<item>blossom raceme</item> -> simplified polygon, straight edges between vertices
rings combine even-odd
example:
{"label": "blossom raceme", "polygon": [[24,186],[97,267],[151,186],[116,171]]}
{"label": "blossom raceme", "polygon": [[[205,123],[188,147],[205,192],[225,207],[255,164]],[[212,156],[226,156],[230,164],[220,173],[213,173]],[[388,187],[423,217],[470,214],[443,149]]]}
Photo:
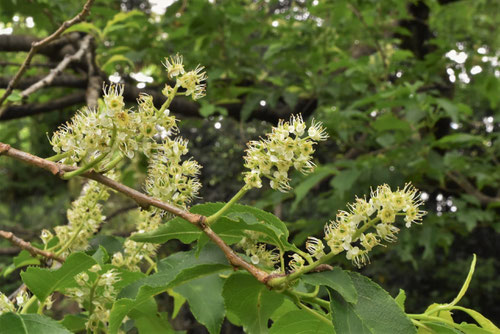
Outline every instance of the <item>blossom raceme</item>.
{"label": "blossom raceme", "polygon": [[291,189],[290,185],[289,172],[292,167],[304,174],[312,172],[315,166],[311,159],[314,152],[314,146],[317,142],[326,140],[328,136],[325,129],[320,122],[313,121],[310,127],[306,130],[307,127],[300,114],[292,117],[286,122],[281,120],[277,127],[273,127],[272,132],[264,139],[248,142],[245,158],[245,165],[250,171],[244,173],[244,179],[247,186],[254,188],[260,188],[262,185],[262,177],[269,178],[271,188],[284,192],[286,192]]}
{"label": "blossom raceme", "polygon": [[[395,241],[400,230],[395,224],[399,216],[404,216],[405,226],[409,228],[414,223],[420,223],[426,212],[418,208],[423,204],[419,191],[408,182],[403,189],[398,188],[394,191],[386,184],[380,186],[371,192],[371,197],[368,201],[364,198],[356,198],[355,202],[348,205],[348,211],[339,211],[335,221],[326,224],[324,230],[324,240],[329,248],[329,253],[337,254],[346,251],[346,258],[352,261],[358,268],[369,262],[368,254],[376,245],[382,245],[384,241],[389,242]],[[310,254],[317,258],[323,257],[325,247],[322,240],[309,237],[306,247]]]}

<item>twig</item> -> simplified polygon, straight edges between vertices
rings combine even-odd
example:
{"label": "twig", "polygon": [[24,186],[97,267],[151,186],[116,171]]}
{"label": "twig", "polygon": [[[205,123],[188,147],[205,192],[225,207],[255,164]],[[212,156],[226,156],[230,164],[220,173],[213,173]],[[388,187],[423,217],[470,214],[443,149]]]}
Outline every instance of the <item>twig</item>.
{"label": "twig", "polygon": [[445,174],[452,180],[461,188],[467,193],[475,197],[483,204],[488,204],[496,202],[500,202],[500,197],[492,197],[484,194],[480,191],[464,177],[461,173],[457,172],[449,172]]}
{"label": "twig", "polygon": [[84,37],[81,43],[80,48],[77,52],[72,55],[65,56],[63,60],[53,69],[50,72],[47,76],[40,80],[21,92],[21,97],[23,98],[28,96],[38,90],[46,86],[51,84],[55,77],[59,75],[67,67],[70,62],[79,60],[90,46],[90,42],[92,37],[90,34]]}
{"label": "twig", "polygon": [[[94,0],[87,0],[81,12],[79,13],[73,18],[64,22],[54,33],[43,39],[39,41],[32,43],[31,48],[26,58],[18,71],[8,86],[2,97],[0,99],[0,106],[4,103],[7,98],[12,92],[18,81],[24,73],[29,66],[31,61],[35,54],[40,48],[56,39],[67,29],[71,26],[81,21],[89,14],[91,6],[93,5]],[[0,110],[0,118],[4,111],[5,107]]]}
{"label": "twig", "polygon": [[[93,180],[94,180],[111,188],[123,194],[137,202],[141,207],[146,208],[153,206],[164,210],[182,218],[193,224],[202,230],[225,254],[229,262],[235,267],[245,269],[261,282],[265,284],[272,278],[276,277],[276,275],[271,275],[247,262],[237,255],[206,223],[207,217],[198,214],[194,214],[151,197],[132,188],[126,186],[103,175],[92,171],[88,171],[80,175]],[[16,149],[12,148],[8,144],[0,143],[0,155],[5,155],[25,163],[47,170],[56,176],[61,177],[67,172],[76,170],[77,167],[55,163]]]}
{"label": "twig", "polygon": [[5,230],[0,230],[0,237],[10,241],[13,245],[17,246],[22,249],[27,250],[31,255],[35,256],[39,255],[49,259],[53,259],[63,264],[64,259],[58,256],[53,253],[42,250],[37,248],[33,246],[28,242],[16,236],[11,232],[3,231]]}

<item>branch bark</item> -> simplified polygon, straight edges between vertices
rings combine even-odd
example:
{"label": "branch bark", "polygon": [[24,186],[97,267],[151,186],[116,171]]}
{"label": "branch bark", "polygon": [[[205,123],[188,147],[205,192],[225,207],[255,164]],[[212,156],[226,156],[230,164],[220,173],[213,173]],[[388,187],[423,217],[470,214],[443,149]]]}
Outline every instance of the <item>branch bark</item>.
{"label": "branch bark", "polygon": [[[87,0],[81,12],[79,13],[73,18],[64,22],[55,32],[42,40],[33,43],[29,52],[25,60],[13,79],[9,84],[6,90],[3,95],[0,99],[0,107],[12,92],[18,81],[24,73],[29,66],[32,59],[35,54],[40,48],[57,39],[66,29],[75,24],[81,21],[90,13],[90,9],[93,4],[94,0]],[[1,117],[5,109],[3,107],[0,111],[0,117]]]}
{"label": "branch bark", "polygon": [[50,72],[47,76],[40,80],[21,92],[21,96],[24,98],[28,96],[38,90],[52,83],[56,76],[62,73],[69,63],[79,60],[89,48],[92,37],[90,34],[84,37],[81,43],[80,48],[77,52],[72,55],[66,56],[53,70],[52,68]]}
{"label": "branch bark", "polygon": [[16,236],[11,232],[3,231],[5,230],[0,230],[0,237],[4,238],[10,242],[14,245],[20,248],[28,251],[31,255],[35,256],[39,255],[44,257],[48,259],[53,259],[63,264],[64,259],[58,256],[53,253],[42,250],[32,246],[30,243]]}

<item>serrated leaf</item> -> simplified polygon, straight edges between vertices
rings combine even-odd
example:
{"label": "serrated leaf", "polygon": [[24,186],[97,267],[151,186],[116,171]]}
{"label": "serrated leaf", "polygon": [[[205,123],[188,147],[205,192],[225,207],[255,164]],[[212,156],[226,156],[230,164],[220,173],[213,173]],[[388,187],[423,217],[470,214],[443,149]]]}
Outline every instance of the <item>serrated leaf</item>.
{"label": "serrated leaf", "polygon": [[42,333],[59,334],[71,334],[71,332],[55,320],[45,316],[37,314],[25,314],[5,313],[0,316],[0,334],[38,334]]}
{"label": "serrated leaf", "polygon": [[350,272],[349,275],[358,293],[358,301],[353,304],[347,302],[339,293],[332,289],[328,288],[332,313],[333,324],[338,333],[349,334],[374,334],[397,333],[403,334],[416,333],[416,329],[392,297],[383,289],[368,278],[356,273]]}
{"label": "serrated leaf", "polygon": [[298,334],[329,334],[336,333],[333,326],[330,321],[328,323],[321,320],[313,315],[302,310],[297,310],[287,313],[274,322],[269,332],[271,334],[287,334],[291,333]]}
{"label": "serrated leaf", "polygon": [[24,250],[23,250],[14,258],[13,262],[15,269],[29,265],[39,265],[40,261],[36,258],[31,255],[28,251]]}
{"label": "serrated leaf", "polygon": [[190,309],[197,321],[205,326],[211,334],[215,334],[220,332],[221,326],[225,316],[224,300],[222,296],[222,289],[225,281],[217,275],[209,275],[211,276],[202,277],[188,282],[175,288],[174,291],[177,292],[186,298],[190,306]]}
{"label": "serrated leaf", "polygon": [[352,303],[356,303],[358,299],[358,294],[348,273],[340,268],[336,266],[333,270],[305,275],[302,278],[303,281],[312,285],[321,285],[326,286],[338,292],[347,302]]}
{"label": "serrated leaf", "polygon": [[123,62],[127,63],[130,67],[134,68],[134,64],[132,60],[123,55],[118,54],[110,57],[101,67],[107,71],[111,71],[115,69],[113,67],[115,63]]}
{"label": "serrated leaf", "polygon": [[192,280],[225,270],[230,268],[224,255],[216,246],[208,247],[196,259],[194,250],[186,252],[176,253],[169,257],[160,261],[158,265],[158,272],[152,275],[134,282],[123,289],[119,294],[118,299],[113,305],[110,316],[109,333],[117,333],[118,330],[125,316],[135,308],[139,308],[144,305],[154,296],[174,287],[188,282]]}
{"label": "serrated leaf", "polygon": [[468,308],[462,307],[457,308],[457,309],[467,313],[468,314],[484,329],[489,331],[491,333],[500,333],[500,329],[496,326],[488,319],[478,312],[474,310]]}
{"label": "serrated leaf", "polygon": [[283,295],[270,290],[263,284],[258,281],[247,273],[239,273],[237,272],[229,277],[224,285],[223,294],[226,310],[229,319],[233,318],[237,319],[247,333],[252,334],[263,334],[268,332],[268,320],[274,311],[282,304],[284,299]]}
{"label": "serrated leaf", "polygon": [[54,270],[35,267],[31,267],[21,274],[22,279],[29,289],[40,301],[44,301],[53,291],[60,291],[75,284],[74,276],[81,272],[86,270],[93,266],[97,262],[93,258],[81,252],[77,252],[70,255],[59,269]]}

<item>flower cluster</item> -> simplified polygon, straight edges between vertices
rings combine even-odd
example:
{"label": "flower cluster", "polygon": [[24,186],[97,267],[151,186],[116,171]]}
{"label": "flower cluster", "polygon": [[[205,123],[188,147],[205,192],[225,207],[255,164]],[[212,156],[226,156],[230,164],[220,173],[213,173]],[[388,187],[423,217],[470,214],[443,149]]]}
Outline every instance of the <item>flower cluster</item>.
{"label": "flower cluster", "polygon": [[195,160],[191,159],[182,161],[182,156],[188,152],[187,145],[187,141],[177,136],[174,140],[168,139],[158,146],[155,154],[151,156],[145,187],[147,193],[153,197],[161,200],[181,208],[186,208],[187,206],[198,193],[201,187],[198,177],[201,167]]}
{"label": "flower cluster", "polygon": [[267,139],[263,139],[259,141],[252,141],[247,144],[248,148],[246,151],[245,162],[245,167],[251,171],[244,173],[245,184],[250,187],[260,188],[262,185],[262,176],[267,177],[270,181],[270,186],[275,189],[285,192],[290,189],[289,178],[288,174],[291,167],[305,174],[312,172],[315,165],[311,160],[314,152],[314,143],[326,140],[328,136],[322,124],[313,120],[311,126],[307,129],[306,125],[301,116],[292,116],[289,122],[280,121],[277,127],[273,127],[272,133],[267,134]]}
{"label": "flower cluster", "polygon": [[[340,211],[337,215],[336,220],[326,224],[324,229],[325,235],[324,239],[329,247],[331,253],[337,254],[346,250],[346,257],[359,267],[369,262],[368,254],[375,246],[380,245],[383,241],[392,242],[397,239],[396,235],[400,230],[395,225],[397,216],[404,216],[405,225],[409,228],[412,223],[419,223],[426,212],[418,208],[423,203],[417,190],[408,182],[404,188],[394,191],[387,185],[380,186],[371,193],[371,197],[369,201],[363,198],[356,198],[356,202],[348,205],[349,211]],[[320,239],[309,237],[306,246],[309,253],[314,257],[318,259],[325,255],[325,246]]]}
{"label": "flower cluster", "polygon": [[[171,56],[170,59],[166,58],[164,65],[166,67],[169,78],[177,77],[176,87],[181,87],[185,89],[184,95],[191,96],[194,101],[205,96],[206,84],[202,82],[207,80],[206,72],[203,72],[204,68],[203,66],[198,66],[193,70],[185,73],[182,56],[177,55],[175,56]],[[168,97],[171,93],[175,91],[175,88],[166,85],[162,93]]]}
{"label": "flower cluster", "polygon": [[[139,266],[140,262],[146,258],[150,258],[154,256],[159,246],[158,244],[136,242],[127,238],[123,245],[123,252],[118,252],[113,255],[112,262],[113,265],[120,267],[124,266],[133,271],[138,271],[140,270]],[[143,210],[138,210],[138,216],[136,220],[140,222],[137,226],[137,231],[132,233],[132,234],[148,232],[157,229],[161,223],[161,216],[152,212]]]}
{"label": "flower cluster", "polygon": [[266,244],[259,243],[259,239],[262,235],[258,232],[250,231],[246,231],[245,234],[246,235],[238,244],[244,251],[254,265],[261,265],[268,268],[273,268],[279,262],[280,258],[279,253],[274,249],[267,249]]}
{"label": "flower cluster", "polygon": [[74,277],[79,287],[71,288],[67,288],[64,292],[64,294],[75,300],[81,308],[86,308],[89,312],[89,317],[85,327],[92,332],[97,332],[98,329],[103,327],[106,328],[109,320],[110,312],[109,304],[115,300],[118,292],[113,285],[120,280],[118,272],[114,269],[104,271],[100,266],[96,264],[86,272],[82,272]]}
{"label": "flower cluster", "polygon": [[[55,248],[62,256],[66,257],[70,252],[88,249],[88,241],[96,232],[104,221],[105,217],[102,213],[102,205],[98,202],[108,200],[109,194],[105,186],[95,181],[90,181],[85,184],[79,197],[72,203],[71,207],[67,212],[68,224],[54,227],[55,234],[58,239],[58,243]],[[44,229],[41,233],[41,239],[47,247],[54,236],[49,230]],[[108,173],[108,176],[115,178],[114,174]]]}

